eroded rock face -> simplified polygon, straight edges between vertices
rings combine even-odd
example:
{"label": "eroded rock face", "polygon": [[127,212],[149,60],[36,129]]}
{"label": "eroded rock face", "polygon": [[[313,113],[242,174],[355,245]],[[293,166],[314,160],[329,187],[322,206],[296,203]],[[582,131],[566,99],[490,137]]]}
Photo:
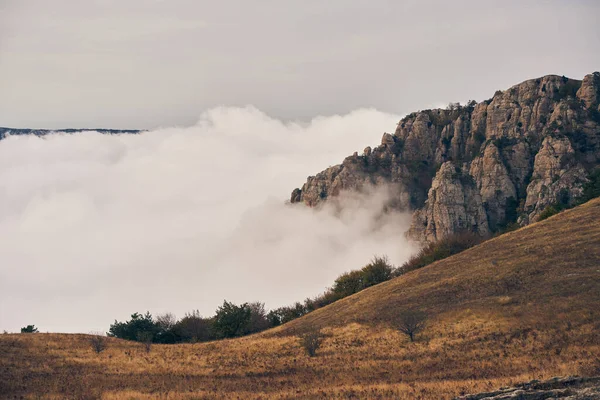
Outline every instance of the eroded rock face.
{"label": "eroded rock face", "polygon": [[587,172],[577,159],[575,152],[568,138],[564,137],[549,137],[545,138],[540,149],[536,155],[531,182],[528,186],[523,220],[534,220],[549,205],[558,201],[565,204],[573,203],[574,199],[582,194],[581,183],[586,181]]}
{"label": "eroded rock face", "polygon": [[428,194],[428,199],[423,208],[415,212],[412,225],[409,232],[411,236],[426,241],[434,241],[454,232],[467,230],[485,235],[489,233],[487,218],[482,202],[481,196],[471,175],[462,171],[460,167],[448,161],[441,166],[434,179]]}
{"label": "eroded rock face", "polygon": [[410,114],[400,121],[394,134],[385,133],[379,146],[366,149],[345,159],[343,163],[310,177],[301,189],[294,190],[290,201],[315,206],[344,190],[360,190],[369,185],[388,184],[403,199],[395,205],[415,212],[409,236],[420,241],[435,241],[448,234],[467,229],[483,234],[500,229],[508,224],[517,222],[523,225],[534,221],[548,205],[558,202],[571,203],[579,196],[591,170],[600,164],[600,72],[585,76],[583,81],[551,76],[526,81],[505,91],[498,91],[492,99],[479,103],[471,102],[466,106],[452,106],[447,109],[426,110]]}
{"label": "eroded rock face", "polygon": [[511,387],[502,388],[497,391],[477,394],[468,395],[456,398],[456,400],[507,400],[512,399],[535,400],[560,399],[567,400],[593,400],[600,399],[600,377],[583,378],[581,377],[558,377],[545,381],[538,381],[536,380]]}

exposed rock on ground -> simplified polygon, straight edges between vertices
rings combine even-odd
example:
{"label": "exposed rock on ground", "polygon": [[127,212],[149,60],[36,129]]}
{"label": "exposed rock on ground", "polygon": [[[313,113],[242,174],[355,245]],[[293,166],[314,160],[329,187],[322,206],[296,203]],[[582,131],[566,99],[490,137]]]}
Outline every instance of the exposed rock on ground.
{"label": "exposed rock on ground", "polygon": [[559,377],[546,381],[533,381],[507,388],[503,388],[494,392],[483,393],[464,396],[457,398],[457,400],[507,400],[511,399],[516,400],[542,400],[551,399],[574,400],[591,400],[600,399],[600,377],[589,378],[573,377]]}

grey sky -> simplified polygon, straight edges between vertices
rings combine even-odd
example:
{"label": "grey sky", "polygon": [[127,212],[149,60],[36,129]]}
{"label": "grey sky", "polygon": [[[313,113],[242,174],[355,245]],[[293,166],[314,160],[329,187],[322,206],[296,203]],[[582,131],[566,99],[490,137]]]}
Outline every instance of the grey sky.
{"label": "grey sky", "polygon": [[600,1],[480,1],[303,0],[299,1],[103,0],[0,0],[0,126],[47,128],[75,127],[149,128],[160,126],[193,124],[203,110],[219,105],[238,106],[250,104],[276,118],[293,119],[347,112],[364,106],[398,114],[453,101],[490,98],[494,91],[533,77],[553,73],[578,78],[600,68]]}

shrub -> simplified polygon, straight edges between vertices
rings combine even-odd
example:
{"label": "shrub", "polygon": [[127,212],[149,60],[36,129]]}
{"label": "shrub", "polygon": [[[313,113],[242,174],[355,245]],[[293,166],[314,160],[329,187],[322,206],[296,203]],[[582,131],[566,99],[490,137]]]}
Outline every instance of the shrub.
{"label": "shrub", "polygon": [[212,325],[213,321],[210,319],[202,318],[199,311],[195,310],[190,313],[186,313],[184,317],[173,326],[172,331],[178,342],[191,342],[193,343],[201,341],[206,341],[212,339]]}
{"label": "shrub", "polygon": [[366,288],[388,280],[393,277],[395,269],[389,262],[387,256],[375,256],[370,263],[365,266],[360,270],[356,270],[340,275],[335,281],[332,290],[333,294],[341,298],[354,294]]}
{"label": "shrub", "polygon": [[362,289],[381,283],[388,280],[392,278],[393,274],[395,268],[389,263],[387,256],[375,256],[371,261],[371,262],[361,269],[362,277]]}
{"label": "shrub", "polygon": [[141,342],[143,345],[146,352],[149,353],[151,350],[152,343],[154,338],[154,336],[153,332],[149,331],[141,331],[137,333],[137,341]]}
{"label": "shrub", "polygon": [[107,344],[106,337],[99,333],[94,333],[90,334],[92,335],[89,339],[90,345],[93,351],[97,353],[98,354],[105,350],[107,348]]}
{"label": "shrub", "polygon": [[431,243],[422,248],[417,254],[413,256],[399,268],[395,275],[397,275],[424,267],[434,262],[448,257],[461,252],[478,244],[484,241],[484,238],[474,233],[468,231],[464,231],[456,234],[450,235],[436,242]]}
{"label": "shrub", "polygon": [[125,322],[119,322],[115,320],[115,323],[111,325],[108,334],[110,336],[128,340],[139,341],[139,337],[142,332],[146,333],[147,332],[152,335],[152,341],[158,335],[161,330],[160,326],[154,321],[151,314],[148,312],[144,315],[137,313],[132,314],[130,320]]}
{"label": "shrub", "polygon": [[358,270],[354,270],[343,274],[338,277],[335,281],[332,290],[341,298],[346,297],[358,292],[364,288],[363,283],[363,275],[362,271]]}
{"label": "shrub", "polygon": [[318,329],[310,326],[309,330],[299,335],[301,345],[306,352],[309,357],[314,357],[317,351],[321,346],[324,339],[324,334]]}
{"label": "shrub", "polygon": [[300,317],[304,315],[308,312],[305,306],[301,302],[297,302],[292,306],[285,306],[271,311],[267,314],[267,318],[273,327],[279,325]]}
{"label": "shrub", "polygon": [[230,338],[244,335],[249,333],[249,328],[252,311],[248,303],[243,304],[238,306],[230,302],[224,301],[223,305],[217,309],[214,322],[214,330],[218,338]]}
{"label": "shrub", "polygon": [[250,317],[248,329],[249,333],[254,333],[262,331],[268,329],[270,325],[265,309],[264,303],[258,302],[254,302],[247,305],[250,309]]}
{"label": "shrub", "polygon": [[426,313],[422,311],[418,310],[409,310],[403,312],[399,314],[397,324],[397,329],[401,332],[408,336],[411,342],[414,342],[414,336],[423,330],[426,326],[427,320],[428,318]]}
{"label": "shrub", "polygon": [[538,222],[546,219],[554,215],[558,214],[561,210],[561,208],[556,206],[557,205],[551,205],[547,207],[540,214],[538,218]]}
{"label": "shrub", "polygon": [[340,296],[333,292],[333,290],[328,288],[322,294],[317,296],[313,298],[309,298],[305,299],[304,304],[304,309],[305,313],[307,313],[323,307],[336,301],[340,299]]}
{"label": "shrub", "polygon": [[35,325],[28,325],[25,327],[21,328],[21,333],[37,333],[39,332]]}

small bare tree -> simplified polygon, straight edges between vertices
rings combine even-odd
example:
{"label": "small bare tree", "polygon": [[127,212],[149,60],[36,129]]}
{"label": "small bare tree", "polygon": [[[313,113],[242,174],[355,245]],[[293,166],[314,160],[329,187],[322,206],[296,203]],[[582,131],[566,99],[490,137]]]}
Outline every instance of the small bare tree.
{"label": "small bare tree", "polygon": [[157,324],[162,330],[167,331],[171,330],[175,325],[177,321],[177,320],[174,314],[170,313],[166,313],[164,314],[158,315],[156,318],[156,322]]}
{"label": "small bare tree", "polygon": [[407,310],[399,314],[397,325],[397,329],[401,332],[405,334],[409,337],[411,342],[414,342],[414,337],[425,328],[428,318],[426,313],[422,311],[418,310]]}
{"label": "small bare tree", "polygon": [[89,340],[92,350],[99,354],[107,348],[107,340],[105,336],[101,333],[96,332],[92,332]]}
{"label": "small bare tree", "polygon": [[314,357],[317,351],[321,346],[324,339],[324,336],[320,329],[312,327],[309,330],[299,335],[301,345],[310,357]]}
{"label": "small bare tree", "polygon": [[146,331],[142,331],[137,333],[137,340],[142,343],[147,353],[149,353],[151,350],[153,338],[153,336],[152,332]]}

